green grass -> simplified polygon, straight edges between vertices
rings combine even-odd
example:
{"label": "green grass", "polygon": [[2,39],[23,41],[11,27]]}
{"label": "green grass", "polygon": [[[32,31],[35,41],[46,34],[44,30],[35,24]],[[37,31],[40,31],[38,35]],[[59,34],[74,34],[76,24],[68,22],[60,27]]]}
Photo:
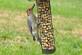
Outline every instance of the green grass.
{"label": "green grass", "polygon": [[[41,51],[41,47],[38,43],[33,41],[31,36],[28,30],[27,25],[27,19],[26,19],[27,17],[25,12],[27,7],[31,5],[30,4],[34,3],[34,2],[26,0],[0,0],[0,55],[43,55]],[[55,42],[56,50],[56,52],[50,55],[82,55],[82,18],[81,20],[82,16],[80,15],[82,15],[81,0],[68,0],[70,1],[66,0],[53,0],[51,1],[52,9],[53,19],[54,31],[56,32],[54,32],[56,44]]]}
{"label": "green grass", "polygon": [[[2,9],[13,10],[13,11],[16,10],[21,10],[19,11],[23,10],[23,11],[34,2],[28,2],[28,0],[0,0],[0,9]],[[28,4],[29,4],[29,5],[28,6]]]}
{"label": "green grass", "polygon": [[[52,9],[53,15],[56,15],[54,16],[59,15],[67,17],[77,17],[82,18],[82,7],[80,6],[82,6],[81,2],[82,2],[81,0],[61,0],[63,1],[57,0],[51,0]],[[14,11],[15,10],[20,11],[24,11],[28,8],[27,7],[31,6],[34,2],[33,1],[23,0],[0,0],[0,9],[3,9],[1,10],[5,9]]]}
{"label": "green grass", "polygon": [[60,14],[61,16],[70,17],[78,17],[82,18],[82,7],[81,9],[82,3],[81,5],[82,0],[60,0],[62,1],[58,0],[52,0],[52,10],[53,14],[58,15]]}

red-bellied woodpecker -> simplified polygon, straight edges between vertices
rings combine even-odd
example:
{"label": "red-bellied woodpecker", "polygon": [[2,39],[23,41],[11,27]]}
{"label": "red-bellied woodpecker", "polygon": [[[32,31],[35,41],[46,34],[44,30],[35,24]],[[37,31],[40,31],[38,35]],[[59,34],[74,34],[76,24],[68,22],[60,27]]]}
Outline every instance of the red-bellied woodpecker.
{"label": "red-bellied woodpecker", "polygon": [[34,6],[35,8],[35,4],[30,8],[28,8],[26,12],[27,12],[28,19],[27,17],[27,19],[29,31],[31,32],[34,42],[37,38],[38,41],[38,37],[37,26],[38,22],[37,21],[37,17],[34,15],[33,10]]}

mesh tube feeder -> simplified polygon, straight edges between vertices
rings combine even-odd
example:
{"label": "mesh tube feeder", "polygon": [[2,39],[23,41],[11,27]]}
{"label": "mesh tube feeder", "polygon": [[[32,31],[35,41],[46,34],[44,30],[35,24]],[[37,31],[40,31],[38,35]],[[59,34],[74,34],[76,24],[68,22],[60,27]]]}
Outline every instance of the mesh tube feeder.
{"label": "mesh tube feeder", "polygon": [[52,16],[51,11],[50,0],[36,0],[37,7],[38,21],[39,23],[38,28],[38,32],[40,40],[41,47],[42,49],[42,51],[45,55],[47,53],[48,54],[56,52],[55,51],[55,44],[54,33],[52,21]]}

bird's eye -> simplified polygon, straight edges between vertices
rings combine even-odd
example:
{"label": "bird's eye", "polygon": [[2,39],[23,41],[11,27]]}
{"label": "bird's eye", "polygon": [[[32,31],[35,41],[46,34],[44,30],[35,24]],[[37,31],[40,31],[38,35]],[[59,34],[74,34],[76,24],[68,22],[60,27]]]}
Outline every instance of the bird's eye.
{"label": "bird's eye", "polygon": [[30,10],[29,8],[28,11]]}

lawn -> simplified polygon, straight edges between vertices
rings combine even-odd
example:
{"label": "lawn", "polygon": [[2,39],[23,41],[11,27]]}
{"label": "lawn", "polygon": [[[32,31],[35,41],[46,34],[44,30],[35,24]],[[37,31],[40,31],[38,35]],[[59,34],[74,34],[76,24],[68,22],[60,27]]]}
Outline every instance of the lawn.
{"label": "lawn", "polygon": [[[22,0],[0,0],[0,55],[42,55],[41,48],[41,47],[38,43],[33,41],[29,31],[27,27],[27,21],[26,10],[30,5],[34,3],[34,1]],[[51,0],[51,4],[53,19],[54,33],[56,49],[56,52],[51,55],[82,55],[82,7],[81,7],[82,5],[81,0]],[[33,10],[36,11],[36,10],[37,9]]]}

